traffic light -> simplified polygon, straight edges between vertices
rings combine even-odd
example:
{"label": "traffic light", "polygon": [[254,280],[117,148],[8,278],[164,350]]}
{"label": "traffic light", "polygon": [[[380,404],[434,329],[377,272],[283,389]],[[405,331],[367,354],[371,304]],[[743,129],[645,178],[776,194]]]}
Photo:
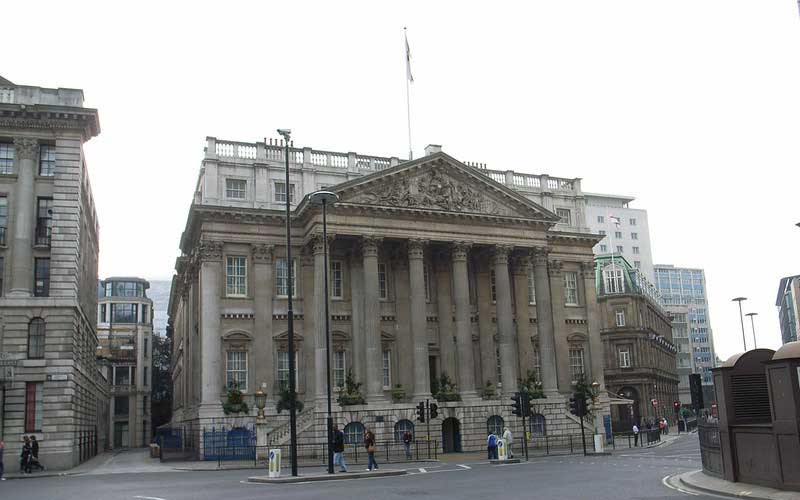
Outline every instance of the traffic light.
{"label": "traffic light", "polygon": [[574,393],[572,397],[571,396],[569,401],[570,407],[570,411],[573,415],[580,416],[580,402],[582,398],[579,393]]}
{"label": "traffic light", "polygon": [[693,408],[697,411],[705,407],[704,406],[702,384],[702,379],[700,374],[690,374],[689,376],[691,399],[691,403]]}
{"label": "traffic light", "polygon": [[437,418],[438,414],[438,407],[435,403],[431,403],[429,406],[429,416],[430,420]]}
{"label": "traffic light", "polygon": [[422,423],[426,422],[425,421],[425,404],[424,402],[420,402],[417,406],[416,408],[417,420]]}
{"label": "traffic light", "polygon": [[673,404],[674,412],[677,414],[679,414],[681,404],[679,400],[675,400]]}
{"label": "traffic light", "polygon": [[523,414],[523,407],[524,403],[522,401],[521,394],[518,392],[512,396],[512,413],[516,416],[521,417]]}
{"label": "traffic light", "polygon": [[530,402],[532,398],[528,392],[524,391],[520,393],[521,397],[522,408],[522,412],[524,416],[528,417],[532,416]]}
{"label": "traffic light", "polygon": [[590,408],[592,403],[591,396],[587,394],[584,394],[583,398],[582,411],[582,415],[584,416],[588,415],[589,411],[589,407]]}

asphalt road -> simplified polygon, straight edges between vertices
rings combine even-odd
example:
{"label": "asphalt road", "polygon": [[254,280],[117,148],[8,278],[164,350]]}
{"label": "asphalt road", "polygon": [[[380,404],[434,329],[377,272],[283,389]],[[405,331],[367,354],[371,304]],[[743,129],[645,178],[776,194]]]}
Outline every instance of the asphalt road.
{"label": "asphalt road", "polygon": [[[236,500],[272,498],[310,499],[331,498],[388,499],[435,498],[474,499],[590,499],[594,500],[645,499],[690,499],[689,494],[667,487],[662,481],[666,476],[701,468],[697,434],[692,434],[667,445],[649,449],[619,450],[611,456],[585,457],[580,455],[537,458],[522,464],[496,466],[483,462],[464,462],[420,464],[424,469],[412,468],[407,476],[285,485],[248,483],[245,478],[255,475],[254,471],[170,472],[127,474],[89,475],[3,481],[0,485],[0,499],[117,500],[209,500],[213,499]],[[404,465],[384,465],[385,468],[400,468]],[[711,496],[695,496],[695,498],[716,498]]]}

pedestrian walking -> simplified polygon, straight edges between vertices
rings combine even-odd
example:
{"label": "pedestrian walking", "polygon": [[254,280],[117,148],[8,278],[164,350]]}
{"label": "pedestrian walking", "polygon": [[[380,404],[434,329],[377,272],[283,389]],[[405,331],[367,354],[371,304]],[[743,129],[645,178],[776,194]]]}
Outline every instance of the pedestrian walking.
{"label": "pedestrian walking", "polygon": [[506,426],[502,437],[505,442],[506,449],[506,453],[509,458],[513,458],[512,443],[513,438],[510,431]]}
{"label": "pedestrian walking", "polygon": [[411,445],[413,437],[410,431],[406,430],[403,435],[402,438],[405,454],[407,460],[412,460]]}
{"label": "pedestrian walking", "polygon": [[634,437],[634,447],[638,447],[639,433],[639,428],[636,423],[634,423],[632,429],[632,430]]}
{"label": "pedestrian walking", "polygon": [[3,477],[4,469],[3,456],[4,452],[4,448],[5,446],[4,441],[0,440],[0,481],[5,480],[7,480]]}
{"label": "pedestrian walking", "polygon": [[20,457],[20,471],[24,473],[31,473],[31,464],[32,452],[30,440],[28,436],[24,436],[24,441],[22,451]]}
{"label": "pedestrian walking", "polygon": [[498,458],[497,441],[497,436],[491,431],[487,440],[487,449],[488,457],[490,460]]}
{"label": "pedestrian walking", "polygon": [[332,449],[334,453],[334,465],[339,465],[341,473],[347,473],[347,467],[344,456],[344,445],[345,440],[344,433],[338,429],[338,425],[333,425],[333,438]]}
{"label": "pedestrian walking", "polygon": [[30,435],[31,447],[31,467],[34,467],[41,471],[44,471],[44,467],[40,463],[38,459],[39,445],[35,435]]}
{"label": "pedestrian walking", "polygon": [[368,456],[368,466],[367,471],[377,470],[379,467],[375,459],[375,455],[376,447],[375,437],[373,433],[370,429],[367,429],[365,435],[364,443]]}

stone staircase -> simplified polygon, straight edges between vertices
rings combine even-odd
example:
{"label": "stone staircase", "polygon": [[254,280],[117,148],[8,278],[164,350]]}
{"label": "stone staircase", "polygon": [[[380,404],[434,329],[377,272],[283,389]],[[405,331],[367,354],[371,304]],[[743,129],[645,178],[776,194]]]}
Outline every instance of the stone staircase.
{"label": "stone staircase", "polygon": [[[270,431],[267,438],[267,442],[269,446],[278,446],[286,444],[290,439],[290,424],[288,421],[278,426],[277,426]],[[309,405],[302,412],[297,414],[296,423],[297,421],[297,433],[298,435],[312,427],[315,421],[314,407]]]}

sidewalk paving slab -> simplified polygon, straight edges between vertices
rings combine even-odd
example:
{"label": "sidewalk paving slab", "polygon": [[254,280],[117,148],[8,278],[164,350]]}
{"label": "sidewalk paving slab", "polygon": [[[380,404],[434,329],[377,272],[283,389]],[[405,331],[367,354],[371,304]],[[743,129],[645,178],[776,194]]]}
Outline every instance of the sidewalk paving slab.
{"label": "sidewalk paving slab", "polygon": [[256,476],[247,478],[249,482],[272,484],[287,484],[317,481],[345,480],[378,477],[398,476],[407,474],[407,471],[403,469],[390,470],[363,472],[353,472],[330,474],[324,473],[293,476],[282,476],[275,478],[271,478],[268,476]]}
{"label": "sidewalk paving slab", "polygon": [[708,493],[726,496],[733,498],[745,498],[755,500],[800,500],[800,492],[786,491],[763,486],[754,485],[746,483],[732,482],[705,474],[701,470],[681,474],[673,477],[681,484],[690,489]]}

